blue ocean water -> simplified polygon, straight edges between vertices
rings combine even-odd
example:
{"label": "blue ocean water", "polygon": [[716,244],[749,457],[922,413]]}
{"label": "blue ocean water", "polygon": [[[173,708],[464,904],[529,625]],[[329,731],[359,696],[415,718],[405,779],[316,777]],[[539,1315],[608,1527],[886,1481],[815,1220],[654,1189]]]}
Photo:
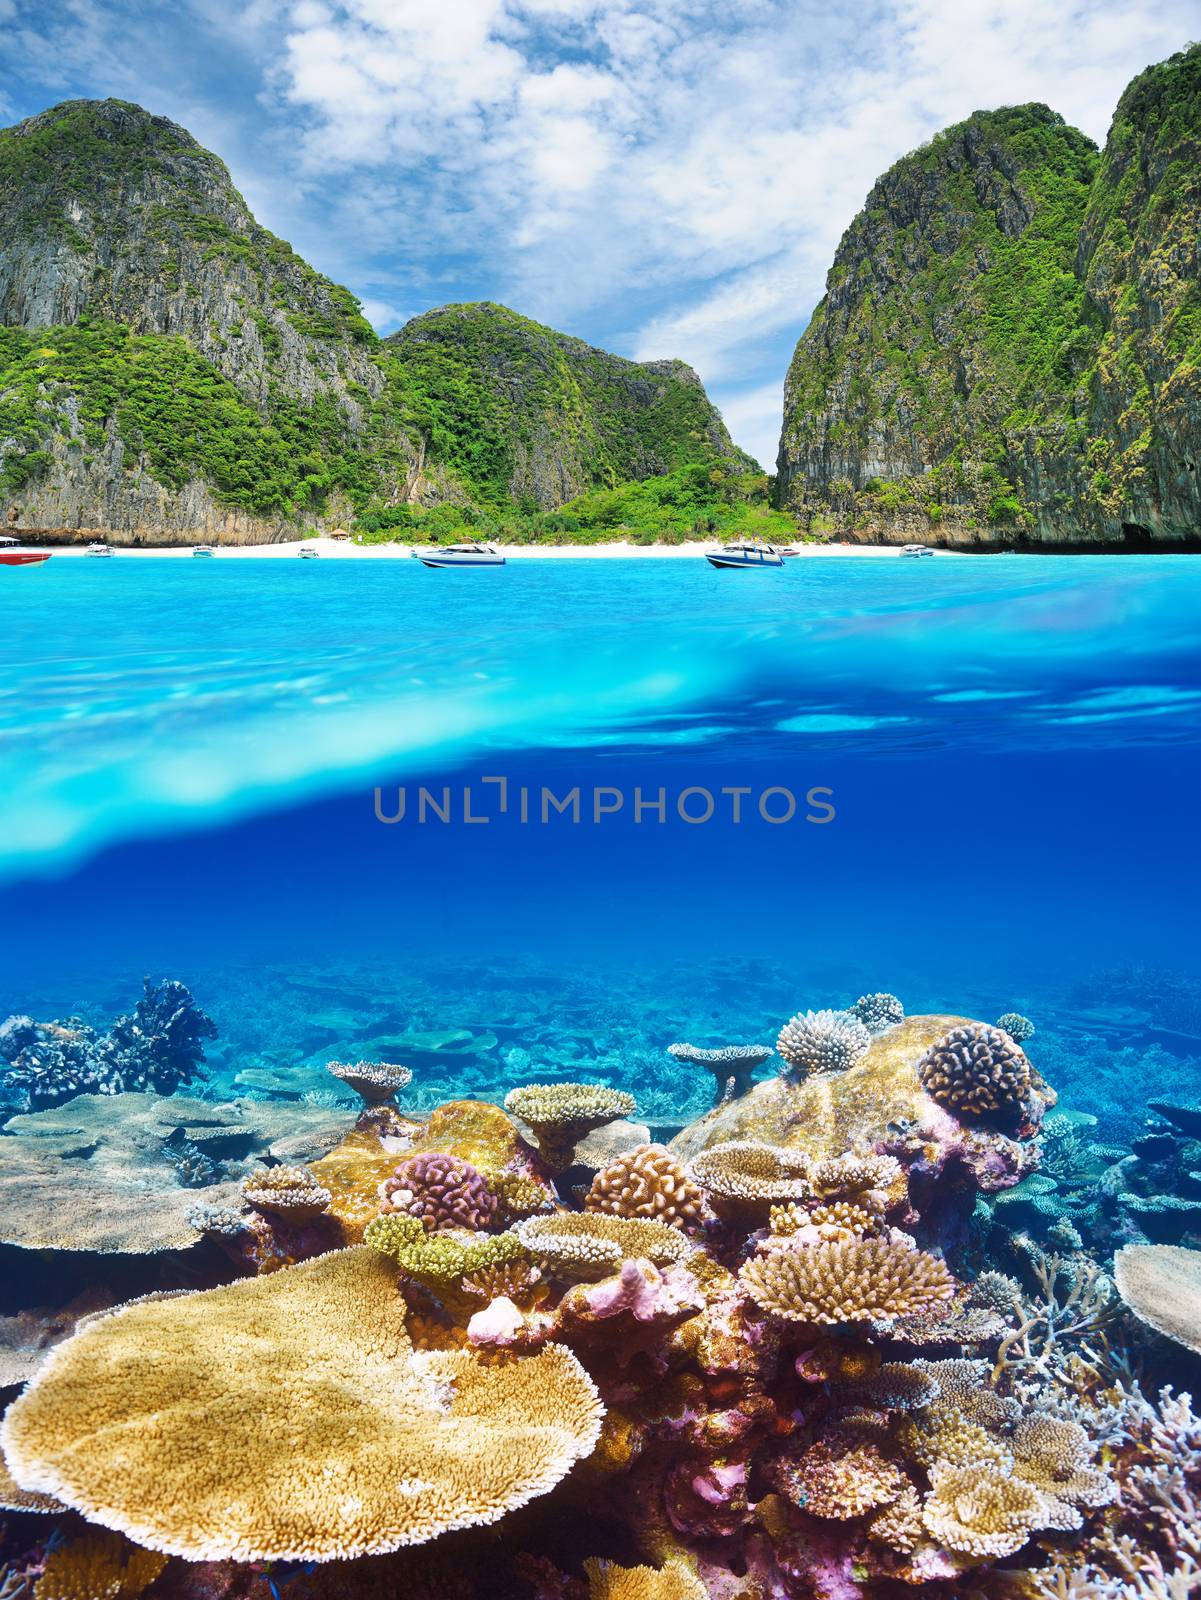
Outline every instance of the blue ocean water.
{"label": "blue ocean water", "polygon": [[[5,668],[0,684],[0,917],[6,931],[0,1011],[112,1018],[145,973],[182,977],[222,1028],[214,1068],[233,1082],[248,1060],[280,1071],[418,1028],[468,1028],[494,1045],[428,1065],[431,1084],[496,1092],[548,1055],[655,1086],[670,1038],[763,1035],[799,1006],[845,1003],[863,990],[893,988],[909,1006],[995,1015],[1016,1005],[1060,1020],[1144,975],[1170,973],[1178,1012],[1197,962],[1201,557],[799,559],[772,573],[716,573],[700,559],[521,561],[498,571],[429,572],[416,563],[58,559],[0,582]],[[1111,1049],[1172,1049],[1179,1071],[1201,1051],[1201,1023],[1160,1018],[1128,993],[1143,1032],[1102,1031]]]}

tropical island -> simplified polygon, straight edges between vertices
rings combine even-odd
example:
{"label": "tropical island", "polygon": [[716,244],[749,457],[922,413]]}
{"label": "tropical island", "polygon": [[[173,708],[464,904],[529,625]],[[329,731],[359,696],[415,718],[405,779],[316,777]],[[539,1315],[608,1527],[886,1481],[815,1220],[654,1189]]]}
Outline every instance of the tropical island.
{"label": "tropical island", "polygon": [[65,102],[0,133],[0,516],[9,530],[64,542],[265,544],[344,527],[366,542],[490,538],[518,544],[669,543],[737,537],[870,544],[920,541],[963,549],[1201,549],[1201,301],[1195,247],[1201,208],[1201,46],[1140,73],[1122,96],[1103,151],[1042,104],[978,112],[894,164],[846,232],[787,374],[777,474],[769,475],[734,443],[695,371],[680,360],[633,362],[487,302],[438,307],[380,339],[350,292],[327,279],[255,221],[221,161],[174,123],[121,100]]}

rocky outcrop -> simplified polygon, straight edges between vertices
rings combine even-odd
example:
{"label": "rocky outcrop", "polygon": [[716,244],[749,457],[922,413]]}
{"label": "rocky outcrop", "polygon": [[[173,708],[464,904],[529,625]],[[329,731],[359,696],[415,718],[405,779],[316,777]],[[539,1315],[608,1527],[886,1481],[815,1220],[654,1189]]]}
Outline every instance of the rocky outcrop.
{"label": "rocky outcrop", "polygon": [[124,101],[69,101],[0,133],[0,517],[11,525],[148,543],[197,536],[236,543],[269,540],[346,523],[356,510],[448,503],[506,510],[554,508],[578,493],[710,460],[751,465],[733,446],[694,372],[679,362],[625,362],[491,305],[450,307],[417,319],[392,341],[380,342],[350,292],[324,278],[254,219],[222,163],[175,124]]}
{"label": "rocky outcrop", "polygon": [[681,360],[634,363],[520,316],[503,306],[486,302],[444,307],[413,319],[386,344],[402,369],[401,386],[427,423],[435,456],[454,456],[457,444],[470,442],[461,470],[477,496],[486,501],[512,501],[541,509],[556,507],[590,489],[666,473],[706,457],[752,471],[756,465],[735,447],[694,370]]}
{"label": "rocky outcrop", "polygon": [[1197,366],[1198,266],[1196,243],[1201,200],[1201,48],[1196,47],[1140,75],[1123,96],[1104,153],[1044,105],[978,113],[899,162],[880,179],[840,243],[822,301],[797,347],[788,375],[778,469],[778,501],[813,532],[866,541],[922,540],[971,547],[1184,547],[1201,543],[1201,392]]}

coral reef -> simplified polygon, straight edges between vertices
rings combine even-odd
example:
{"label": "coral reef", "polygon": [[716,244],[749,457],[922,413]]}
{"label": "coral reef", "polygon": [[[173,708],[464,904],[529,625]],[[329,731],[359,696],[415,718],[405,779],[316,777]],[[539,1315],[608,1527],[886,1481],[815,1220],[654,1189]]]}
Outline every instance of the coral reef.
{"label": "coral reef", "polygon": [[798,1013],[785,1023],[777,1039],[776,1050],[785,1063],[785,1076],[793,1083],[817,1073],[842,1072],[855,1065],[865,1053],[872,1035],[859,1017],[848,1012],[821,1010]]}
{"label": "coral reef", "polygon": [[741,1097],[750,1091],[755,1069],[769,1059],[773,1052],[772,1047],[756,1045],[737,1045],[714,1048],[702,1048],[683,1042],[667,1045],[667,1053],[678,1061],[704,1067],[714,1075],[714,1104],[719,1105],[727,1100]]}
{"label": "coral reef", "polygon": [[167,1556],[137,1546],[117,1533],[90,1531],[59,1543],[49,1550],[41,1573],[33,1587],[33,1600],[136,1600],[155,1580],[166,1565]]}
{"label": "coral reef", "polygon": [[571,1164],[577,1144],[591,1131],[617,1119],[631,1116],[636,1108],[633,1096],[595,1084],[577,1083],[529,1085],[509,1092],[505,1100],[506,1109],[527,1124],[534,1133],[542,1159],[552,1171],[563,1171]]}
{"label": "coral reef", "polygon": [[719,1213],[736,1216],[748,1211],[762,1215],[773,1205],[808,1199],[814,1192],[809,1179],[810,1162],[804,1155],[757,1141],[734,1140],[711,1146],[693,1158],[686,1168],[687,1177],[701,1189]]}
{"label": "coral reef", "polygon": [[419,1219],[427,1231],[437,1231],[456,1228],[485,1231],[497,1221],[501,1203],[480,1172],[469,1163],[439,1152],[423,1152],[407,1158],[380,1187],[381,1212],[402,1212]]}
{"label": "coral reef", "polygon": [[584,1201],[585,1210],[592,1212],[604,1212],[628,1218],[648,1218],[687,1230],[703,1223],[706,1208],[702,1191],[687,1175],[677,1160],[662,1145],[641,1145],[597,1172]]}
{"label": "coral reef", "polygon": [[975,1024],[951,1031],[929,1048],[917,1066],[922,1085],[935,1101],[962,1116],[978,1117],[1019,1103],[1029,1087],[1029,1065],[1023,1051],[1001,1029]]}
{"label": "coral reef", "polygon": [[863,995],[849,1008],[850,1013],[860,1021],[872,1035],[902,1023],[905,1015],[902,1003],[895,995],[887,992],[876,992]]}
{"label": "coral reef", "polygon": [[588,1600],[710,1600],[706,1588],[682,1563],[673,1561],[658,1569],[644,1566],[625,1568],[608,1561],[591,1558],[584,1563],[584,1571],[588,1586]]}

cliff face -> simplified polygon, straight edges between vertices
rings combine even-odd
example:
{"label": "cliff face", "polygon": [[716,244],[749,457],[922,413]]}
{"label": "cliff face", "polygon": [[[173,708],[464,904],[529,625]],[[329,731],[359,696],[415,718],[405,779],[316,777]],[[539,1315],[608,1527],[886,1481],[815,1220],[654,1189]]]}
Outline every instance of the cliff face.
{"label": "cliff face", "polygon": [[321,276],[253,218],[221,162],[180,127],[128,103],[76,101],[56,107],[0,133],[0,517],[24,528],[98,530],[131,541],[196,535],[249,543],[345,522],[363,507],[446,502],[554,507],[586,487],[629,480],[718,457],[742,462],[694,374],[680,363],[627,363],[492,306],[454,307],[415,320],[394,341],[380,342],[349,292]]}
{"label": "cliff face", "polygon": [[1141,75],[1123,97],[1104,155],[1048,108],[1034,105],[975,115],[896,164],[877,184],[840,244],[823,298],[796,349],[786,383],[777,495],[812,530],[862,540],[932,540],[963,545],[1140,545],[1197,541],[1201,516],[1193,462],[1201,458],[1201,417],[1197,381],[1197,253],[1201,51],[1194,49]]}
{"label": "cliff face", "polygon": [[681,466],[713,458],[752,472],[756,465],[735,447],[694,370],[679,360],[639,363],[620,358],[519,316],[505,307],[486,303],[447,306],[414,319],[386,343],[396,362],[400,385],[426,427],[435,456],[451,462],[483,502],[513,501],[538,510],[555,507],[589,489],[671,472]]}

